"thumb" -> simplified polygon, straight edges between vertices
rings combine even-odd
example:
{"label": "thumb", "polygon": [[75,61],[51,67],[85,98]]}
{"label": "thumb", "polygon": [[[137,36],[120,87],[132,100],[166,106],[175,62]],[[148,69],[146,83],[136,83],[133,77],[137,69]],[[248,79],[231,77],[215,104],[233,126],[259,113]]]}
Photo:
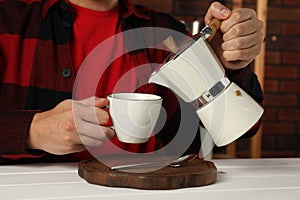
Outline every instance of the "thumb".
{"label": "thumb", "polygon": [[210,6],[205,16],[205,24],[209,24],[213,18],[215,18],[220,20],[224,20],[230,17],[231,13],[231,10],[225,6],[218,2],[213,2]]}

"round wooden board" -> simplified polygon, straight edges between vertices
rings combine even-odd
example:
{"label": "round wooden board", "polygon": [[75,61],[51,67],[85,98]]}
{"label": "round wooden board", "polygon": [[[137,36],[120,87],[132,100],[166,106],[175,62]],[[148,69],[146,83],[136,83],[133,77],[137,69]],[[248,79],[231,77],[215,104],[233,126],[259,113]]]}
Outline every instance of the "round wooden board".
{"label": "round wooden board", "polygon": [[106,186],[113,187],[120,187],[155,190],[161,190],[176,189],[190,187],[197,187],[212,184],[216,182],[217,174],[217,170],[213,162],[196,159],[191,161],[180,167],[175,168],[166,166],[160,169],[154,171],[142,172],[137,173],[137,168],[133,169],[132,168],[132,172],[117,170],[112,170],[107,166],[96,159],[87,160],[79,162],[78,168],[78,172],[80,176],[88,182],[93,184]]}

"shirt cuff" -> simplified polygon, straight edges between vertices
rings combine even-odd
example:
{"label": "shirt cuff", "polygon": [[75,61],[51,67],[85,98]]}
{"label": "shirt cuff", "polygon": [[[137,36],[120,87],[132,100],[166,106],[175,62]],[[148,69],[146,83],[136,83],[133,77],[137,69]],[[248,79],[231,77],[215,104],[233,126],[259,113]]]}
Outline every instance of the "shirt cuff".
{"label": "shirt cuff", "polygon": [[235,70],[225,70],[225,72],[230,81],[234,82],[242,88],[245,89],[247,86],[251,78],[252,74],[252,68],[250,63],[249,65],[244,68]]}
{"label": "shirt cuff", "polygon": [[9,159],[15,160],[23,158],[32,158],[41,157],[45,154],[43,151],[35,150],[31,150],[27,149],[26,144],[29,132],[30,127],[33,117],[38,111],[0,111],[0,122],[1,126],[0,135],[0,157],[4,158]]}

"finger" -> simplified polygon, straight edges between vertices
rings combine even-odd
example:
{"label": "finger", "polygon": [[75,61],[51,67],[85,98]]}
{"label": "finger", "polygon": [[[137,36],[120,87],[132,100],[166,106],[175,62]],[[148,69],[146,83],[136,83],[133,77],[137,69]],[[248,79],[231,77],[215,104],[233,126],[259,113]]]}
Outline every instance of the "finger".
{"label": "finger", "polygon": [[224,57],[226,61],[234,61],[239,60],[250,61],[254,59],[259,53],[261,49],[261,45],[256,45],[250,48],[237,50],[229,51],[224,51],[223,56]]}
{"label": "finger", "polygon": [[79,102],[84,104],[86,105],[100,107],[106,106],[108,104],[108,100],[105,98],[94,97],[96,96],[88,98],[87,99],[81,100]]}
{"label": "finger", "polygon": [[93,123],[97,125],[103,125],[108,123],[110,118],[108,112],[100,108],[96,107],[88,107],[85,112],[87,113],[81,118],[84,120],[88,122]]}
{"label": "finger", "polygon": [[94,125],[92,125],[90,126],[81,127],[79,131],[80,131],[79,136],[80,140],[76,142],[79,144],[83,144],[86,146],[92,147],[99,146],[104,142],[102,141],[108,140],[114,137],[115,135],[115,131],[107,127],[103,127]]}
{"label": "finger", "polygon": [[83,145],[84,146],[87,148],[93,147],[97,147],[101,145],[102,144],[104,140],[101,140],[94,138],[84,135],[81,135],[80,137],[80,141]]}
{"label": "finger", "polygon": [[225,6],[218,2],[213,2],[208,9],[204,19],[206,24],[209,24],[213,18],[216,18],[220,20],[224,20],[228,18],[231,14],[231,10],[229,9]]}
{"label": "finger", "polygon": [[262,39],[257,39],[261,37],[263,37],[258,34],[250,34],[252,35],[247,35],[242,37],[238,37],[234,39],[228,40],[230,41],[225,41],[222,45],[222,49],[225,51],[231,51],[235,50],[244,49],[250,48],[259,43],[257,42]]}
{"label": "finger", "polygon": [[107,124],[109,120],[109,114],[104,110],[100,108],[83,104],[80,102],[74,102],[73,105],[73,112],[74,118],[76,121],[77,122],[79,120],[83,120],[90,123],[99,124]]}
{"label": "finger", "polygon": [[247,20],[242,22],[235,25],[223,35],[223,40],[226,41],[239,37],[257,33],[261,32],[263,28],[263,24],[262,21],[259,20],[255,18],[256,19]]}
{"label": "finger", "polygon": [[237,24],[253,18],[256,18],[256,13],[254,10],[246,8],[243,8],[239,9],[233,10],[229,18],[223,21],[223,22],[220,27],[222,32],[225,33],[229,31],[233,26]]}
{"label": "finger", "polygon": [[115,131],[112,129],[111,128],[102,126],[96,125],[91,124],[89,127],[85,127],[85,129],[79,134],[81,135],[79,136],[84,135],[104,141],[105,140],[112,139],[115,135]]}
{"label": "finger", "polygon": [[239,60],[237,64],[237,62],[225,62],[224,66],[226,69],[233,70],[241,69],[249,65],[252,61],[253,60]]}

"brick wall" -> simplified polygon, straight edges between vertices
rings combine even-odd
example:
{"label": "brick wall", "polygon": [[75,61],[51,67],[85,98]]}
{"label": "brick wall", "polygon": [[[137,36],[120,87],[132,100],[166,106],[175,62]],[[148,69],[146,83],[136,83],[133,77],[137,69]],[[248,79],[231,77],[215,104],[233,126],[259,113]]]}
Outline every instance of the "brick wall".
{"label": "brick wall", "polygon": [[300,19],[295,16],[300,16],[300,1],[288,0],[275,0],[269,2],[269,7],[267,35],[267,46],[265,79],[266,111],[264,126],[263,147],[265,155],[286,156],[300,156],[300,89]]}
{"label": "brick wall", "polygon": [[[266,49],[265,88],[265,112],[263,125],[262,146],[262,157],[291,157],[300,156],[300,17],[300,0],[268,0],[268,21],[267,26]],[[189,19],[198,18],[203,16],[211,1],[207,0],[134,0],[134,1],[171,14],[176,17]],[[244,157],[248,155],[250,139],[242,139],[237,144],[237,156]],[[256,1],[252,0],[243,0],[243,7],[256,8]],[[233,2],[226,0],[227,5],[231,6]]]}

